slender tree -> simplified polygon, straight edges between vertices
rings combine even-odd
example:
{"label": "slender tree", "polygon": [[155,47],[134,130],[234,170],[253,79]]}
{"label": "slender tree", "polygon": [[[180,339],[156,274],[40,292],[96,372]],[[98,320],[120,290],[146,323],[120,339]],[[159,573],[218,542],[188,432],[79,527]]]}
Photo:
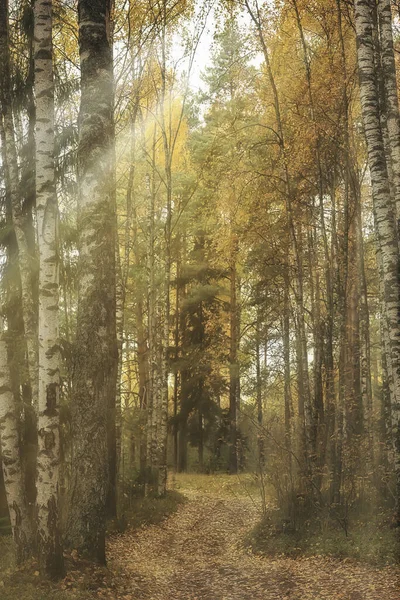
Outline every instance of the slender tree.
{"label": "slender tree", "polygon": [[[0,60],[1,66],[0,105],[2,160],[6,197],[8,221],[13,231],[9,238],[7,253],[8,268],[14,269],[20,277],[22,296],[22,314],[27,344],[32,397],[37,398],[37,359],[36,351],[34,305],[31,282],[31,265],[21,208],[21,197],[19,191],[19,172],[13,118],[11,71],[9,48],[9,9],[7,0],[1,0],[0,5]],[[20,373],[16,373],[17,379],[15,386],[9,363],[11,354],[7,342],[11,330],[15,334],[15,310],[19,300],[12,294],[17,303],[13,305],[13,310],[5,309],[1,319],[1,381],[0,437],[2,452],[2,462],[6,492],[13,534],[16,545],[17,558],[20,563],[31,554],[33,549],[33,528],[31,523],[25,486],[24,459],[20,441],[21,423],[19,392]],[[9,332],[4,332],[3,319],[6,314]],[[19,286],[18,276],[11,289]],[[16,349],[16,340],[12,340],[14,353]]]}
{"label": "slender tree", "polygon": [[33,533],[28,511],[25,489],[21,456],[19,434],[20,425],[17,404],[12,390],[8,363],[7,346],[3,323],[1,323],[0,340],[0,434],[2,466],[6,494],[13,536],[16,547],[17,560],[20,564],[31,555],[33,548]]}
{"label": "slender tree", "polygon": [[32,402],[37,413],[38,407],[38,356],[37,333],[37,306],[35,302],[32,280],[33,262],[29,247],[27,232],[27,211],[23,208],[18,160],[18,151],[16,141],[16,123],[14,119],[10,56],[10,43],[8,27],[9,11],[8,0],[2,0],[0,4],[0,26],[1,62],[0,66],[1,74],[1,83],[0,88],[4,146],[3,153],[7,167],[7,177],[12,216],[12,220],[18,247],[18,259],[21,282],[23,322],[27,349],[28,369]]}
{"label": "slender tree", "polygon": [[61,576],[63,572],[63,557],[59,524],[58,496],[59,492],[60,439],[59,426],[60,357],[59,336],[59,308],[58,221],[58,213],[55,178],[54,141],[54,100],[52,34],[52,3],[47,0],[36,0],[34,14],[35,48],[36,144],[36,207],[39,254],[39,381],[37,481],[38,540],[39,550],[39,560],[42,573],[54,578]]}

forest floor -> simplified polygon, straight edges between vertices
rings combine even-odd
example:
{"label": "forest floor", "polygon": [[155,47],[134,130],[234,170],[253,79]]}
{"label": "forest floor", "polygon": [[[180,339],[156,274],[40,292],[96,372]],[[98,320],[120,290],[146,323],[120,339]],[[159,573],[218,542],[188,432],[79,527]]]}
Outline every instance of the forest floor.
{"label": "forest floor", "polygon": [[400,570],[394,566],[378,568],[349,559],[343,560],[325,557],[293,558],[257,556],[250,551],[244,542],[249,531],[259,518],[257,494],[250,480],[234,481],[226,477],[208,478],[194,475],[177,477],[171,484],[188,498],[174,514],[161,523],[112,537],[108,545],[110,566],[119,569],[124,589],[120,590],[121,598],[128,600],[355,600],[400,600]]}
{"label": "forest floor", "polygon": [[64,580],[56,584],[41,582],[35,567],[18,572],[11,568],[2,576],[0,559],[0,600],[245,600],[400,600],[400,569],[396,566],[375,567],[355,560],[317,556],[290,558],[282,556],[267,557],[254,554],[246,542],[249,532],[260,518],[258,486],[250,476],[232,477],[224,476],[181,475],[171,479],[170,488],[184,495],[185,502],[175,502],[174,511],[166,510],[167,517],[163,520],[130,528],[124,533],[110,535],[108,542],[108,568],[94,567],[70,556],[68,562],[68,574]]}

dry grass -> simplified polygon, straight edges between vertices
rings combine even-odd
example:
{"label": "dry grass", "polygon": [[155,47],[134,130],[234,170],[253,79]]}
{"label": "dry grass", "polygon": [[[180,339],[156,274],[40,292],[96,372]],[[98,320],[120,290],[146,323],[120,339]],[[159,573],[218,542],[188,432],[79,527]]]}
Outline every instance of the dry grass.
{"label": "dry grass", "polygon": [[[169,488],[190,495],[200,494],[218,498],[246,498],[250,501],[257,507],[261,507],[261,488],[259,479],[255,474],[245,473],[236,475],[220,474],[207,475],[187,473],[180,474],[171,474],[169,480]],[[267,489],[268,502],[273,502],[273,490]]]}

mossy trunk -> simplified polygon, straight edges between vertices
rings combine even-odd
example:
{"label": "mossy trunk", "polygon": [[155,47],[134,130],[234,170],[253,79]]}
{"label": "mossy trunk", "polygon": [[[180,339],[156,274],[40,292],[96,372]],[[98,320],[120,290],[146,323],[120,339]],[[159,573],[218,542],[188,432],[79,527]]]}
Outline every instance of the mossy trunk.
{"label": "mossy trunk", "polygon": [[109,488],[107,419],[110,405],[115,405],[118,353],[117,349],[116,326],[115,250],[116,240],[116,213],[114,187],[113,76],[110,31],[110,6],[108,0],[82,0],[78,3],[81,73],[81,102],[79,118],[78,177],[78,233],[79,239],[77,332],[74,356],[74,395],[72,409],[73,431],[73,460],[70,493],[70,508],[67,531],[69,544],[83,556],[102,564],[105,560],[106,503]]}

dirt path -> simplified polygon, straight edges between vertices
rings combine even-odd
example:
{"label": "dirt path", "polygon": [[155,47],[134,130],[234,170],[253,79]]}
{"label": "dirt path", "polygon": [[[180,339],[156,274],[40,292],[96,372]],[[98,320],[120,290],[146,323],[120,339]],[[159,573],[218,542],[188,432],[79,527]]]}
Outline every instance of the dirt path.
{"label": "dirt path", "polygon": [[246,550],[242,544],[243,538],[256,519],[256,512],[250,501],[244,498],[231,499],[214,497],[191,492],[187,502],[180,507],[178,512],[159,525],[144,528],[138,532],[130,532],[113,538],[109,545],[109,555],[114,565],[123,565],[125,588],[118,597],[128,600],[331,600],[400,600],[400,573],[394,568],[377,569],[353,562],[322,558],[302,559],[274,559],[258,557]]}

